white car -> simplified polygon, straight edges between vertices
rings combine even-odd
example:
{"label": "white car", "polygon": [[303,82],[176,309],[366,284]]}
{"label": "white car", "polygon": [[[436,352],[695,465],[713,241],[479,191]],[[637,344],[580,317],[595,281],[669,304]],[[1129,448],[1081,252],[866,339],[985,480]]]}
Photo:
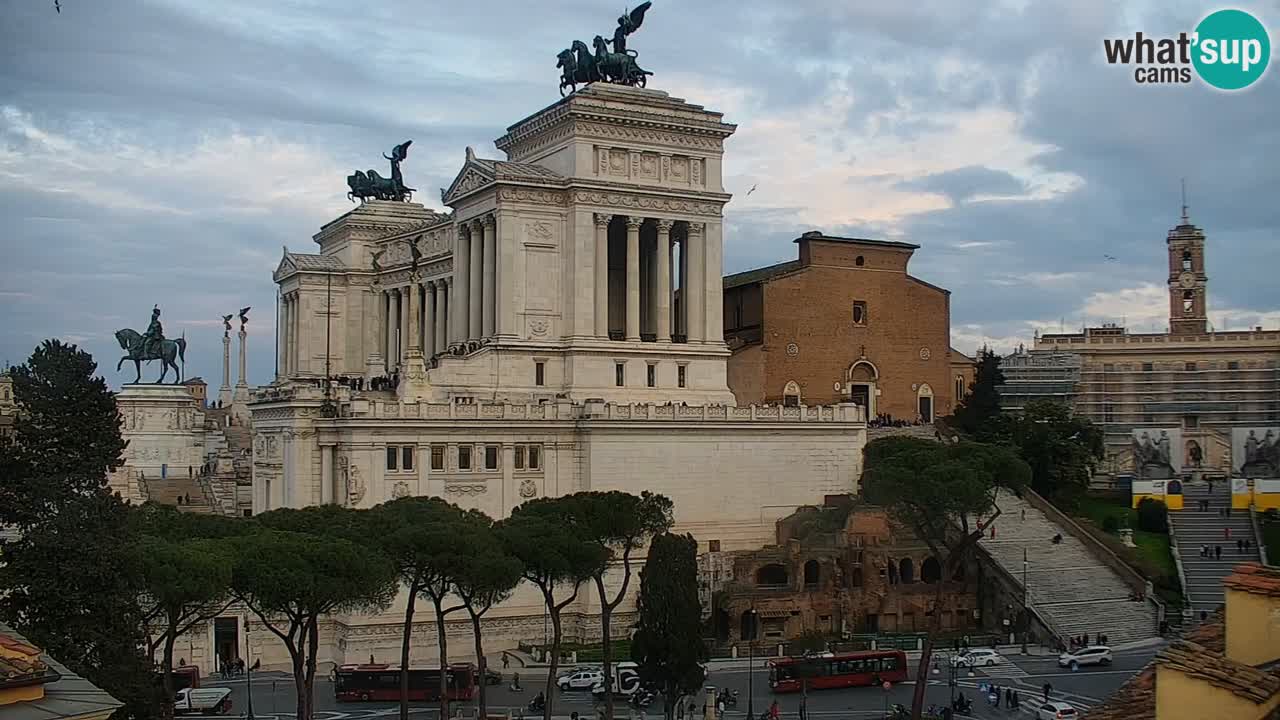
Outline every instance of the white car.
{"label": "white car", "polygon": [[598,670],[588,670],[584,671],[577,671],[571,674],[561,677],[557,681],[557,685],[561,691],[577,690],[589,690],[598,683],[603,683],[604,679],[603,673]]}
{"label": "white car", "polygon": [[1076,720],[1078,717],[1077,711],[1067,703],[1058,701],[1051,701],[1053,702],[1043,703],[1037,710],[1035,716],[1036,720]]}
{"label": "white car", "polygon": [[993,649],[973,649],[951,657],[951,664],[956,667],[964,667],[993,666],[1003,662],[1003,658],[998,652]]}
{"label": "white car", "polygon": [[1113,659],[1111,648],[1104,646],[1089,646],[1072,652],[1063,652],[1058,659],[1058,666],[1063,667],[1068,667],[1074,670],[1079,666],[1094,665],[1110,665]]}

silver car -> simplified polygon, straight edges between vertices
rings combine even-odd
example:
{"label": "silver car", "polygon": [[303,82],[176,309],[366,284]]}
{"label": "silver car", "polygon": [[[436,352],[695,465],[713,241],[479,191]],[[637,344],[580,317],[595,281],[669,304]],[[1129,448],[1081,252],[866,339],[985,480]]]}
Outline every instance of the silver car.
{"label": "silver car", "polygon": [[1058,665],[1074,670],[1081,666],[1092,665],[1110,665],[1113,659],[1112,651],[1108,646],[1090,646],[1070,652],[1063,652],[1058,659]]}

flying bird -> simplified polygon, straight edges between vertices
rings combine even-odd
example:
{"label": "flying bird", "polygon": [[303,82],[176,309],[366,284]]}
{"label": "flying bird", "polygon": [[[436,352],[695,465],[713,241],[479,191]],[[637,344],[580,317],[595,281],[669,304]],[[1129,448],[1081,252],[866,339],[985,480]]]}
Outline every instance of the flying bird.
{"label": "flying bird", "polygon": [[748,196],[754,192],[756,190],[757,186],[758,185],[754,184],[753,185],[748,191],[746,194]]}
{"label": "flying bird", "polygon": [[1107,261],[1116,261],[1117,259],[1116,257],[1108,254],[1104,254],[1104,259]]}

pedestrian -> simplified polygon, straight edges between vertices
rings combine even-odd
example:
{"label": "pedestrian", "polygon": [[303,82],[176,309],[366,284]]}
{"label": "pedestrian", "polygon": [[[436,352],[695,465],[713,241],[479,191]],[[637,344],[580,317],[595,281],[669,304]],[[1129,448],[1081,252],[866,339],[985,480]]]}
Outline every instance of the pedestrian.
{"label": "pedestrian", "polygon": [[1199,549],[1199,556],[1203,558],[1205,555],[1205,551],[1206,545],[1202,544]]}
{"label": "pedestrian", "polygon": [[1224,536],[1224,540],[1231,540],[1231,529],[1228,527],[1224,527],[1223,532]]}
{"label": "pedestrian", "polygon": [[183,503],[183,498],[180,494],[177,498],[177,505],[182,507]]}
{"label": "pedestrian", "polygon": [[1011,688],[1007,687],[1004,689],[1005,699],[1005,703],[1007,708],[1013,708],[1013,692]]}
{"label": "pedestrian", "polygon": [[1200,612],[1200,618],[1201,622],[1203,622],[1207,620],[1208,615],[1207,611],[1202,609]]}
{"label": "pedestrian", "polygon": [[1026,513],[1025,508],[1021,510],[1021,520],[1024,521],[1026,520]]}
{"label": "pedestrian", "polygon": [[1244,542],[1244,548],[1246,552],[1251,552],[1252,548],[1251,543],[1251,539],[1246,539],[1242,542]]}
{"label": "pedestrian", "polygon": [[504,669],[509,669],[509,656],[504,652],[502,656],[502,664]]}
{"label": "pedestrian", "polygon": [[1244,553],[1244,544],[1243,540],[1238,538],[1236,541],[1237,549],[1237,553]]}
{"label": "pedestrian", "polygon": [[1050,694],[1052,690],[1052,686],[1050,682],[1046,682],[1042,687],[1043,693],[1043,702],[1048,703],[1050,698]]}
{"label": "pedestrian", "polygon": [[1019,691],[1015,689],[1013,693],[1014,708],[1020,708],[1021,704],[1020,703],[1020,695]]}
{"label": "pedestrian", "polygon": [[1001,688],[997,685],[993,685],[992,692],[994,696],[994,708],[1000,708],[1001,696]]}
{"label": "pedestrian", "polygon": [[1215,556],[1215,560],[1221,560],[1221,545],[1214,545]]}
{"label": "pedestrian", "polygon": [[772,701],[768,711],[770,720],[779,720],[780,716],[780,708],[776,699]]}
{"label": "pedestrian", "polygon": [[725,704],[723,699],[719,699],[716,704],[717,718],[723,720],[725,712]]}

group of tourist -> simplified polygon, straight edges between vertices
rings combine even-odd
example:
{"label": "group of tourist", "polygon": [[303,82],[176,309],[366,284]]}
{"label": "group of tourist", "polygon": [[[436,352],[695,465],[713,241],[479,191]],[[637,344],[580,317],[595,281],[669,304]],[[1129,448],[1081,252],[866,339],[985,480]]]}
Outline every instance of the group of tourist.
{"label": "group of tourist", "polygon": [[[1223,546],[1216,544],[1211,547],[1206,544],[1201,544],[1199,555],[1202,558],[1211,558],[1217,560],[1221,559]],[[1252,539],[1236,539],[1237,552],[1241,554],[1252,552]]]}
{"label": "group of tourist", "polygon": [[1002,695],[1006,708],[1011,709],[1016,709],[1020,707],[1021,698],[1018,690],[1008,687],[1002,687],[992,682],[988,694],[988,702],[996,708],[1001,708]]}
{"label": "group of tourist", "polygon": [[[1080,636],[1074,636],[1068,639],[1068,647],[1063,649],[1075,650],[1089,646],[1089,634],[1084,634]],[[1107,636],[1099,632],[1096,636],[1096,645],[1101,645],[1105,646],[1107,642]]]}
{"label": "group of tourist", "polygon": [[868,427],[874,428],[885,427],[901,427],[918,426],[924,424],[922,417],[918,415],[914,422],[898,419],[887,413],[878,413],[874,419],[868,421]]}

